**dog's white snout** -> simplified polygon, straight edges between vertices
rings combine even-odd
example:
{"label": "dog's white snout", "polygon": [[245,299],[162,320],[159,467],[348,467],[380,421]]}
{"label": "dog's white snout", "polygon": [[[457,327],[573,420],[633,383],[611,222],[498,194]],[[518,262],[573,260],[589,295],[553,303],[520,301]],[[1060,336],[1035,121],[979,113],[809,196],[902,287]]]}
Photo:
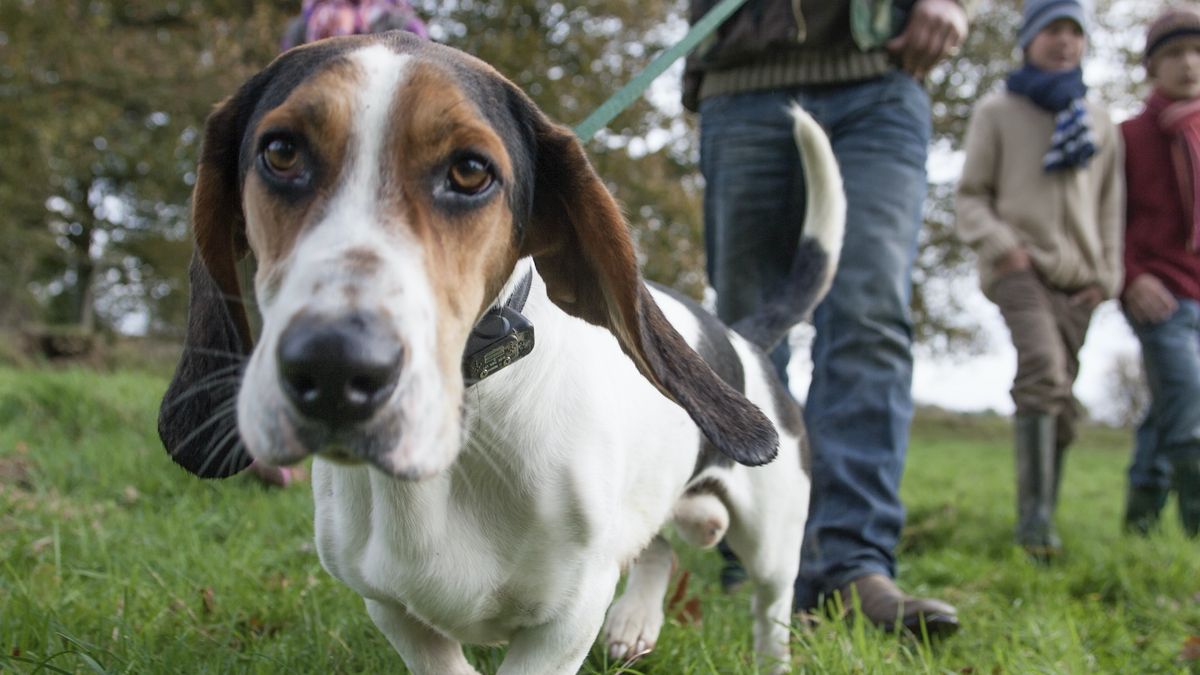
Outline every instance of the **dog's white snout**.
{"label": "dog's white snout", "polygon": [[276,351],[276,357],[280,386],[288,399],[299,413],[309,420],[338,429],[368,420],[388,401],[398,382],[404,358],[403,344],[388,323],[374,313],[356,311],[334,317],[325,317],[302,313],[294,318],[280,336]]}

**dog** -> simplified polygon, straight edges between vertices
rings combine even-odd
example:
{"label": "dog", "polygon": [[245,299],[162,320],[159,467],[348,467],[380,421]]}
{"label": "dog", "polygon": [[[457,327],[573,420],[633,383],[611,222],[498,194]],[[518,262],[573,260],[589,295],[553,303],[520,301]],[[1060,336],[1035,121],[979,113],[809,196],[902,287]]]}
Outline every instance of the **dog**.
{"label": "dog", "polygon": [[[194,194],[188,330],[181,358],[160,410],[159,432],[173,460],[200,477],[227,477],[256,460],[284,466],[312,456],[316,543],[323,568],[364,597],[368,614],[414,673],[474,673],[460,645],[508,643],[501,673],[576,673],[600,634],[611,657],[629,660],[653,648],[664,619],[662,604],[675,559],[662,530],[672,521],[683,540],[707,547],[725,538],[753,580],[754,648],[764,668],[786,671],[792,596],[810,490],[801,412],[762,353],[820,300],[831,282],[841,241],[845,202],[829,142],[809,116],[794,112],[810,197],[791,291],[734,332],[681,295],[644,283],[622,214],[569,129],[552,122],[518,88],[484,63],[454,49],[398,33],[324,40],[286,52],[217,107],[207,121]],[[255,260],[252,283],[262,327],[253,329],[240,292],[239,260]],[[629,572],[624,593],[612,602],[622,568]]]}

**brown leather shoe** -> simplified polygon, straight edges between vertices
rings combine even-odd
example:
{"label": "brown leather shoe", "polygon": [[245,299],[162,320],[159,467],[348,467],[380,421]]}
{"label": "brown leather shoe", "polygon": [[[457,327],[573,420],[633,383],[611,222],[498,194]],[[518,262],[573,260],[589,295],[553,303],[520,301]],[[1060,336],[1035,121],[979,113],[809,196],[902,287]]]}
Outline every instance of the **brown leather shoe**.
{"label": "brown leather shoe", "polygon": [[853,611],[855,594],[863,615],[875,625],[888,630],[895,630],[899,624],[918,637],[925,633],[931,638],[948,637],[957,631],[959,627],[956,608],[940,600],[923,598],[914,598],[903,593],[889,577],[879,574],[868,574],[854,580],[837,591],[846,610]]}

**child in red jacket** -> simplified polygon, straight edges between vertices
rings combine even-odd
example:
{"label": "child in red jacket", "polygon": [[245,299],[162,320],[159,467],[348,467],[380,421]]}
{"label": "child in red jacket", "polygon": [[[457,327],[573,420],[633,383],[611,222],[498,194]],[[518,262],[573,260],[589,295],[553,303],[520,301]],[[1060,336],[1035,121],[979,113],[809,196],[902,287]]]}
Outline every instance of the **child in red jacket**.
{"label": "child in red jacket", "polygon": [[1194,538],[1200,530],[1200,9],[1192,7],[1165,11],[1149,28],[1143,61],[1154,89],[1141,113],[1121,126],[1126,148],[1127,218],[1125,241],[1125,285],[1121,297],[1124,311],[1139,340],[1151,396],[1151,409],[1137,431],[1125,517],[1125,528],[1142,534],[1154,527],[1171,487],[1177,491],[1183,529]]}

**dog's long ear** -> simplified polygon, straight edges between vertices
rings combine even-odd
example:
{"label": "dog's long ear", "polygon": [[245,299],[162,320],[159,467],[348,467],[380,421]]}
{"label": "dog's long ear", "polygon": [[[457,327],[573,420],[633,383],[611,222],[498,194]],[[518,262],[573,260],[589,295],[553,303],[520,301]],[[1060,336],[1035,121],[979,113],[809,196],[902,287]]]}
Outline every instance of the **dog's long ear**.
{"label": "dog's long ear", "polygon": [[522,254],[532,256],[554,302],[566,312],[611,331],[642,374],[663,393],[683,407],[718,450],[741,464],[758,465],[774,459],[778,444],[777,431],[761,411],[715,375],[670,324],[652,298],[639,273],[633,245],[619,207],[589,163],[580,143],[569,129],[551,123],[537,110],[528,113],[534,117],[535,175],[531,219],[524,237]]}
{"label": "dog's long ear", "polygon": [[174,460],[189,471],[204,478],[227,477],[245,468],[252,461],[241,444],[236,427],[236,398],[245,361],[252,347],[252,338],[239,287],[235,261],[245,253],[238,161],[242,136],[246,122],[244,97],[240,95],[221,104],[208,118],[192,205],[192,227],[196,247],[189,270],[190,292],[188,322],[184,350],[160,408],[158,428],[164,446]]}

